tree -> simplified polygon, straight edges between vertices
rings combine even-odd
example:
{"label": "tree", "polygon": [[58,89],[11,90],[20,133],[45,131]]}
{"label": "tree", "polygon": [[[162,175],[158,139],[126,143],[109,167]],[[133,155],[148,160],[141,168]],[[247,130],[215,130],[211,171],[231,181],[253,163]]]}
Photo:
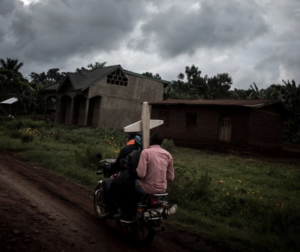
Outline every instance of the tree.
{"label": "tree", "polygon": [[92,70],[93,70],[104,67],[105,66],[107,62],[101,62],[103,63],[95,62],[94,66],[92,63],[87,66],[89,68]]}
{"label": "tree", "polygon": [[18,63],[18,60],[16,59],[6,58],[6,60],[5,60],[1,58],[0,61],[0,65],[1,63],[2,68],[4,68],[8,70],[12,70],[18,73],[19,73],[19,69],[23,66],[23,63]]}
{"label": "tree", "polygon": [[24,87],[28,81],[24,78],[23,78],[22,74],[18,72],[18,71],[23,64],[23,63],[16,64],[19,60],[15,60],[7,59],[7,63],[1,59],[1,63],[2,67],[0,69],[0,99],[2,100],[7,99],[13,97],[17,97],[20,92],[24,89]]}
{"label": "tree", "polygon": [[[230,95],[229,90],[232,84],[232,78],[226,73],[218,74],[210,78],[206,74],[203,78],[201,75],[202,72],[196,67],[193,64],[190,68],[188,65],[185,69],[185,74],[181,73],[177,76],[178,80],[170,82],[172,84],[165,88],[164,94],[164,98],[167,99],[217,99],[226,98]],[[183,81],[186,77],[187,81]]]}
{"label": "tree", "polygon": [[288,109],[292,112],[292,116],[287,120],[287,126],[288,130],[286,133],[287,137],[290,141],[299,143],[300,141],[300,134],[299,130],[300,116],[300,84],[298,84],[298,87],[293,79],[291,83],[289,80],[287,81],[282,80],[285,85],[285,104]]}
{"label": "tree", "polygon": [[35,72],[33,72],[30,74],[28,75],[30,76],[32,81],[36,83],[43,84],[44,86],[53,84],[58,83],[59,83],[63,80],[67,73],[64,72],[60,73],[59,70],[61,69],[57,68],[52,68],[54,69],[49,69],[47,73],[43,72],[39,74]]}
{"label": "tree", "polygon": [[247,99],[277,99],[281,101],[291,113],[286,121],[284,133],[284,138],[289,141],[294,142],[300,142],[300,134],[298,133],[299,129],[300,117],[300,84],[297,86],[294,80],[290,81],[282,80],[285,85],[275,84],[271,84],[268,88],[264,89],[259,89],[255,83],[253,83],[254,86],[251,85],[251,91]]}
{"label": "tree", "polygon": [[141,74],[150,78],[161,80],[161,77],[157,72],[154,76],[154,74],[150,72],[146,72]]}

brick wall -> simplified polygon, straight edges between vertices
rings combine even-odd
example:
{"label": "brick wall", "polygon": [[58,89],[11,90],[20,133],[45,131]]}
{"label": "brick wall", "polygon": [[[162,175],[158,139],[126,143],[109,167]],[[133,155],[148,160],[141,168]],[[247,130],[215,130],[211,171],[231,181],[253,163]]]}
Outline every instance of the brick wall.
{"label": "brick wall", "polygon": [[[247,144],[249,133],[249,110],[232,108],[225,109],[221,107],[198,107],[176,106],[152,106],[151,119],[160,119],[161,111],[169,111],[169,121],[168,126],[163,125],[152,130],[151,133],[158,132],[162,133],[166,139],[173,139],[175,144],[184,145],[194,147],[214,147],[227,148],[233,145],[240,145],[244,146]],[[219,126],[220,118],[225,115],[229,115],[231,122],[231,129],[232,131],[230,143],[223,143],[218,140],[219,132]],[[186,126],[186,113],[197,113],[197,121],[196,126]]]}
{"label": "brick wall", "polygon": [[231,144],[237,146],[245,147],[248,145],[249,137],[249,133],[250,109],[246,108],[235,108],[231,110],[230,121],[231,119]]}
{"label": "brick wall", "polygon": [[[173,139],[175,144],[196,147],[204,147],[229,148],[238,147],[247,148],[250,146],[266,146],[274,148],[281,144],[283,131],[283,116],[273,108],[269,106],[258,109],[254,109],[242,107],[228,107],[224,106],[212,107],[164,106],[160,106],[154,105],[152,108],[151,119],[163,119],[160,115],[165,114],[169,114],[169,123],[153,129],[150,133],[158,132],[163,134],[166,139]],[[219,142],[219,138],[220,120],[224,117],[229,118],[231,123],[231,137],[230,142]],[[196,126],[186,126],[186,113],[197,113],[197,121]],[[169,113],[161,113],[161,111],[166,111]]]}
{"label": "brick wall", "polygon": [[[218,121],[219,115],[215,110],[207,108],[186,107],[172,106],[152,106],[151,119],[161,119],[159,115],[161,111],[169,111],[169,122],[168,126],[163,125],[152,130],[152,132],[159,132],[163,134],[165,138],[174,140],[175,144],[181,144],[189,146],[208,145],[218,141]],[[186,126],[186,113],[197,113],[197,119],[196,126]]]}
{"label": "brick wall", "polygon": [[250,122],[250,134],[249,145],[258,145],[268,147],[279,147],[282,143],[282,139],[284,123],[284,118],[281,114],[277,113],[275,109],[273,109],[271,105],[267,107],[265,107],[258,109],[254,109],[251,111]]}

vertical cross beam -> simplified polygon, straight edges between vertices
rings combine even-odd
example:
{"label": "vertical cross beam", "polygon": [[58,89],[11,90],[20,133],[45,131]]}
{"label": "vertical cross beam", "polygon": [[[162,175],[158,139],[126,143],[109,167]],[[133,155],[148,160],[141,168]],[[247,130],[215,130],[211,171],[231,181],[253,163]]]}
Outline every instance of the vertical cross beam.
{"label": "vertical cross beam", "polygon": [[142,113],[141,118],[142,126],[143,144],[143,149],[145,149],[149,147],[150,143],[150,114],[149,109],[148,102],[143,102]]}

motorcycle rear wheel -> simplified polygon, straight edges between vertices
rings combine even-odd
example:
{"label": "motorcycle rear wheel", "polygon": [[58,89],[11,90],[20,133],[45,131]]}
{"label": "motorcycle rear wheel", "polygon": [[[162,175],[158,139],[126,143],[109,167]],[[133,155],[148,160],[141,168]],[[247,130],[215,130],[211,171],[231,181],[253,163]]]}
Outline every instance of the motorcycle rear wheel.
{"label": "motorcycle rear wheel", "polygon": [[152,226],[147,223],[143,220],[137,220],[137,221],[136,225],[132,226],[131,229],[133,236],[137,244],[138,245],[144,247],[149,245],[153,240],[155,235],[155,231]]}
{"label": "motorcycle rear wheel", "polygon": [[105,204],[104,192],[102,186],[102,184],[98,184],[96,188],[95,187],[94,198],[94,209],[96,214],[98,218],[103,219],[107,218],[105,216],[105,215],[107,212],[107,208]]}

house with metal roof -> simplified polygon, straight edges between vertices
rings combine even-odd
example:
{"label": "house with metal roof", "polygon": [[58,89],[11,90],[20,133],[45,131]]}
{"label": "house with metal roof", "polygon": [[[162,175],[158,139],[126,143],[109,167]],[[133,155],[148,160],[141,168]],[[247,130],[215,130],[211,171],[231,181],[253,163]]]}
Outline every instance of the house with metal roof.
{"label": "house with metal roof", "polygon": [[150,78],[124,69],[119,65],[114,65],[100,68],[93,70],[82,70],[77,73],[68,73],[61,83],[46,87],[42,92],[46,101],[52,97],[57,98],[55,120],[56,123],[72,125],[96,127],[101,126],[112,128],[122,128],[140,119],[141,111],[141,102],[147,101],[152,102],[162,101],[163,97],[163,90],[165,85],[169,85],[167,81]]}
{"label": "house with metal roof", "polygon": [[18,99],[14,97],[10,98],[1,102],[0,101],[0,105],[6,113],[10,114],[15,112],[15,111],[20,108],[19,107],[17,103],[18,101]]}
{"label": "house with metal roof", "polygon": [[166,139],[173,139],[175,144],[193,147],[218,148],[224,149],[238,147],[246,148],[257,147],[272,149],[280,148],[283,140],[283,135],[284,121],[289,112],[280,101],[276,100],[167,100],[163,101],[150,103],[152,106],[151,119],[163,119],[165,124],[152,130],[152,133],[159,132],[163,134]]}

